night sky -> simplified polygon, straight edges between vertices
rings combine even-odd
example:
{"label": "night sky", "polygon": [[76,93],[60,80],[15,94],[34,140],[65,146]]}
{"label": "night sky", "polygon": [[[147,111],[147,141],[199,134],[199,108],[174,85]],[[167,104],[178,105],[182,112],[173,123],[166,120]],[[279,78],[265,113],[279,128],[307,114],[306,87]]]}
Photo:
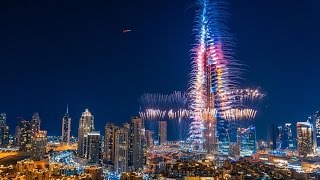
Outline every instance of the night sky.
{"label": "night sky", "polygon": [[[106,121],[118,124],[129,121],[130,116],[137,115],[139,108],[137,99],[144,92],[170,93],[175,90],[186,91],[190,69],[190,50],[194,41],[194,35],[192,31],[194,25],[195,3],[191,0],[134,1],[130,0],[82,1],[27,1],[1,0],[0,5],[0,74],[0,111],[8,114],[8,121],[13,134],[17,121],[17,115],[29,120],[34,112],[39,112],[42,122],[42,129],[47,129],[49,135],[61,135],[61,119],[68,103],[72,119],[72,134],[76,136],[80,115],[88,107],[95,117],[96,129],[103,131]],[[299,0],[231,0],[229,10],[230,16],[227,22],[231,33],[236,38],[236,58],[242,61],[247,66],[242,87],[260,87],[269,94],[256,121],[259,138],[267,136],[266,126],[273,121],[279,124],[287,122],[305,121],[308,115],[320,109],[320,26],[320,0],[303,1]],[[132,29],[130,33],[122,33],[122,29]]]}

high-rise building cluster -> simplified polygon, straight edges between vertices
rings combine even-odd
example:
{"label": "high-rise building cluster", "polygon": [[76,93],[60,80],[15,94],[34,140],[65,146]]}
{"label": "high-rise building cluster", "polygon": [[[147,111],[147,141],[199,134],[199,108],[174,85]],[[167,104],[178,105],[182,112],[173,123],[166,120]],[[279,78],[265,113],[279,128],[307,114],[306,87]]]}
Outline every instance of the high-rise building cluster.
{"label": "high-rise building cluster", "polygon": [[296,138],[293,137],[293,129],[291,123],[285,123],[284,125],[276,127],[273,123],[270,130],[270,149],[278,151],[293,150],[297,149],[298,155],[302,157],[308,156],[312,156],[320,151],[320,116],[318,110],[314,115],[309,117],[307,121],[301,122],[296,122]]}
{"label": "high-rise building cluster", "polygon": [[78,156],[87,159],[89,162],[94,163],[101,164],[102,151],[101,146],[102,142],[100,133],[99,131],[95,131],[94,126],[94,117],[88,109],[84,109],[86,110],[83,112],[79,122],[78,135],[78,147],[77,152]]}
{"label": "high-rise building cluster", "polygon": [[44,157],[46,153],[47,132],[40,129],[41,120],[39,115],[38,113],[34,113],[31,120],[29,121],[26,120],[20,117],[19,118],[19,122],[17,127],[16,128],[15,137],[15,141],[14,142],[16,146],[18,146],[21,151],[30,152],[31,152],[32,156],[32,159],[37,160],[42,160]]}
{"label": "high-rise building cluster", "polygon": [[131,124],[125,124],[121,127],[115,125],[108,122],[105,127],[105,139],[104,156],[104,160],[108,165],[112,167],[115,172],[120,173],[128,171],[141,171],[146,163],[146,151],[148,140],[146,139],[147,135],[144,126],[143,121],[138,117],[132,117],[130,123]]}

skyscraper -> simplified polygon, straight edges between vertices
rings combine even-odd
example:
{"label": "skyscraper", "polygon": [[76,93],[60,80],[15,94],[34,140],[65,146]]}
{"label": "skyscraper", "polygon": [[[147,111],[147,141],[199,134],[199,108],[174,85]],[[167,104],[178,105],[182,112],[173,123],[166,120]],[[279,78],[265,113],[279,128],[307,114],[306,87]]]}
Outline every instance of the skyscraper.
{"label": "skyscraper", "polygon": [[18,125],[16,129],[16,143],[22,151],[27,151],[27,152],[31,150],[32,148],[32,142],[31,144],[32,138],[32,133],[31,126],[30,122],[25,120],[21,118]]}
{"label": "skyscraper", "polygon": [[94,163],[101,164],[102,157],[101,146],[101,137],[100,132],[96,131],[92,131],[90,132],[85,134],[84,137],[84,143],[85,141],[84,150],[85,157],[90,163]]}
{"label": "skyscraper", "polygon": [[90,111],[87,109],[83,112],[79,122],[78,135],[78,147],[77,152],[79,157],[84,157],[85,153],[84,151],[85,145],[84,138],[89,132],[94,131],[94,118]]}
{"label": "skyscraper", "polygon": [[314,134],[313,132],[314,140],[314,147],[317,148],[315,149],[319,151],[320,149],[320,113],[318,110],[313,116],[313,120]]}
{"label": "skyscraper", "polygon": [[146,130],[145,132],[147,144],[148,149],[149,148],[154,146],[154,142],[153,135],[154,134],[153,131],[149,130]]}
{"label": "skyscraper", "polygon": [[117,127],[113,124],[109,123],[107,123],[105,127],[105,140],[104,147],[104,160],[109,164],[113,165],[114,163],[115,145],[115,132]]}
{"label": "skyscraper", "polygon": [[142,120],[138,117],[134,117],[131,119],[130,128],[130,132],[129,130],[130,135],[129,140],[129,160],[128,165],[131,171],[137,171],[142,169],[145,162],[143,142],[143,134],[144,132],[142,126],[143,128]]}
{"label": "skyscraper", "polygon": [[67,105],[67,109],[65,114],[62,119],[62,142],[65,144],[69,145],[70,144],[70,140],[71,124],[71,119],[68,111],[68,107]]}
{"label": "skyscraper", "polygon": [[31,128],[32,136],[33,136],[40,131],[40,124],[41,122],[40,117],[38,113],[34,113],[32,117],[32,119],[30,123],[31,123]]}
{"label": "skyscraper", "polygon": [[165,121],[159,121],[159,133],[158,131],[159,137],[158,135],[159,139],[159,145],[161,145],[166,144],[167,140],[167,122]]}
{"label": "skyscraper", "polygon": [[5,113],[1,113],[0,116],[0,145],[8,145],[9,143],[9,126],[6,124],[7,116]]}
{"label": "skyscraper", "polygon": [[38,161],[44,158],[46,151],[46,139],[47,131],[38,131],[32,138],[32,159]]}
{"label": "skyscraper", "polygon": [[129,124],[126,124],[121,128],[116,129],[115,134],[115,149],[116,149],[114,157],[114,171],[120,174],[123,172],[128,171],[128,158],[129,132]]}
{"label": "skyscraper", "polygon": [[293,139],[291,127],[291,123],[286,123],[285,125],[281,126],[278,127],[279,136],[278,137],[278,147],[277,149],[281,150],[290,149],[292,150],[294,145],[293,144]]}
{"label": "skyscraper", "polygon": [[299,156],[307,156],[313,154],[313,142],[312,144],[313,137],[312,139],[313,134],[312,130],[312,126],[308,121],[306,122],[297,122],[297,140],[298,150]]}
{"label": "skyscraper", "polygon": [[247,128],[239,128],[241,129],[237,132],[241,133],[239,134],[240,138],[240,156],[244,157],[245,156],[252,156],[256,151],[256,130],[255,126],[250,126]]}

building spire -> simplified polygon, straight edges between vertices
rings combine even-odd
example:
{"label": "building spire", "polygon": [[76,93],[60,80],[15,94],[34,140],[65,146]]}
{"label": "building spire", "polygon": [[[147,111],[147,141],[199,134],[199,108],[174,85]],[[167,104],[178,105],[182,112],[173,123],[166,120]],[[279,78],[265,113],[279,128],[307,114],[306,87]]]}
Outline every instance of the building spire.
{"label": "building spire", "polygon": [[68,109],[68,103],[67,105],[66,114],[69,114]]}

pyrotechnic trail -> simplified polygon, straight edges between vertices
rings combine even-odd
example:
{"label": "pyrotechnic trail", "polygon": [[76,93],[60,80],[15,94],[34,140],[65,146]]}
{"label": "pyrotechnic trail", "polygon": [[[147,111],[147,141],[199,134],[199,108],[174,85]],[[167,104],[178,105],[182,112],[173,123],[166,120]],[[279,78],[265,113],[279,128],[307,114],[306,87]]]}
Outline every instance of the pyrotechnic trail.
{"label": "pyrotechnic trail", "polygon": [[200,149],[205,139],[204,135],[205,123],[203,117],[197,115],[205,109],[215,109],[217,112],[217,119],[224,118],[224,113],[235,107],[234,98],[230,91],[237,88],[241,72],[240,64],[233,58],[232,45],[233,47],[232,39],[228,35],[227,29],[224,23],[224,20],[226,16],[225,10],[226,4],[223,0],[198,0],[199,8],[196,19],[197,23],[195,30],[197,32],[196,39],[196,44],[192,51],[193,58],[191,63],[192,67],[189,93],[191,98],[190,107],[194,113],[192,117],[193,121],[190,128],[190,140]]}

